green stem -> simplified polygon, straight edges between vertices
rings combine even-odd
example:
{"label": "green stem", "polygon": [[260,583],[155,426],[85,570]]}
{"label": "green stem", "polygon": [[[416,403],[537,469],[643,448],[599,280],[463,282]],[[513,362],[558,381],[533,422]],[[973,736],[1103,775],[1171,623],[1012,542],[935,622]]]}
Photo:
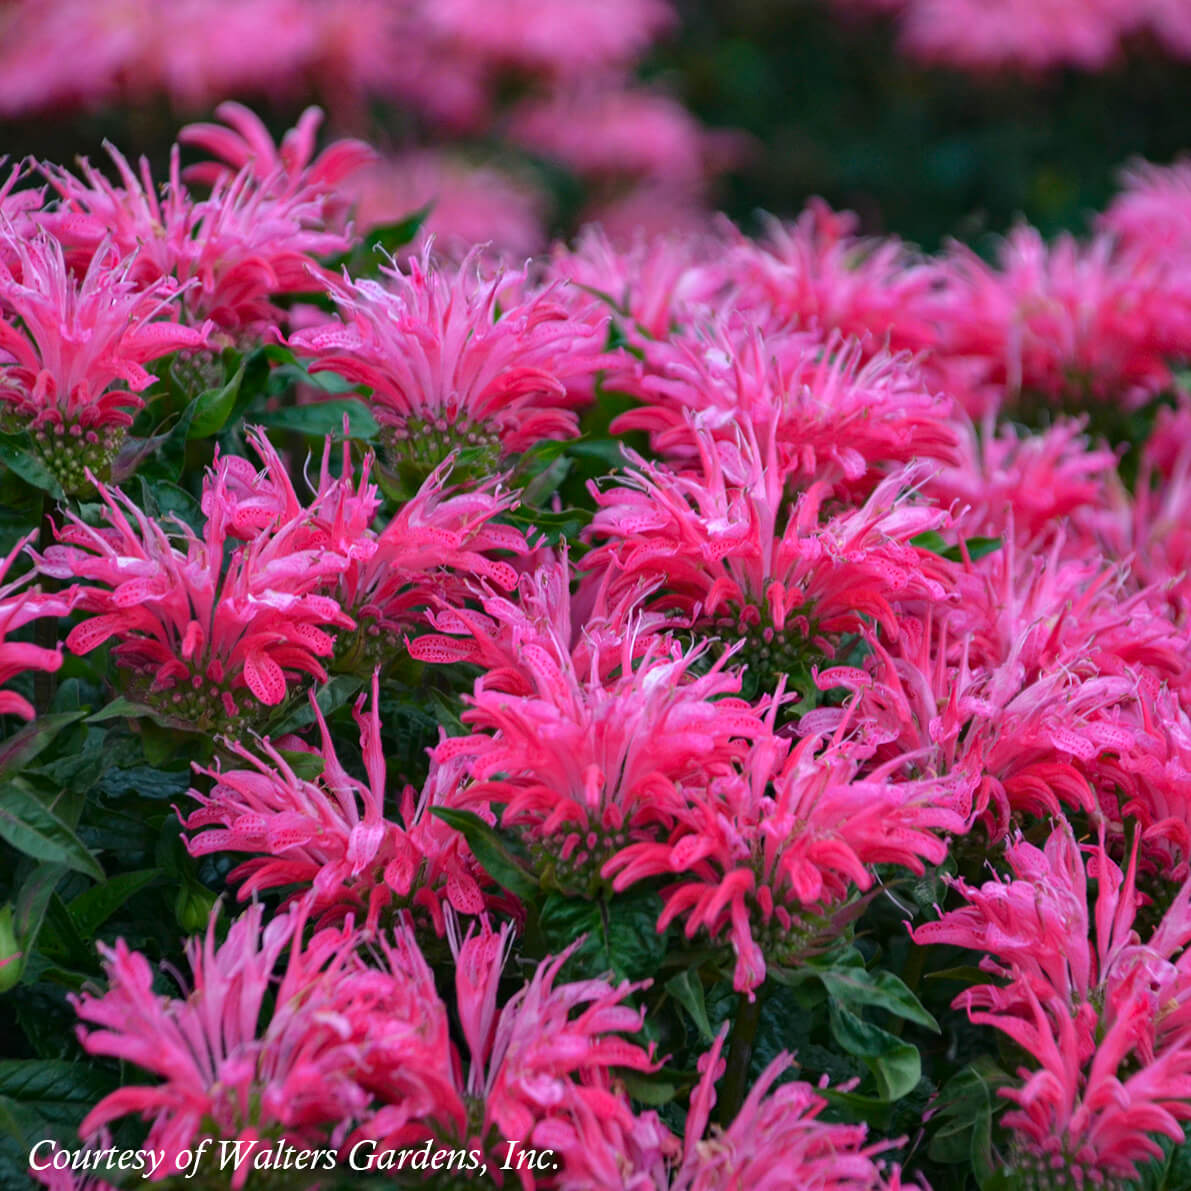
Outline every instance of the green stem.
{"label": "green stem", "polygon": [[731,1035],[725,1072],[720,1084],[720,1122],[726,1126],[735,1118],[747,1094],[750,1063],[760,1021],[763,993],[763,989],[758,989],[752,1002],[742,996]]}
{"label": "green stem", "polygon": [[[46,714],[50,708],[56,688],[56,674],[47,671],[36,670],[33,677],[34,689],[34,704],[38,714]],[[60,625],[54,617],[42,617],[33,622],[34,641],[37,646],[51,651],[58,644]],[[43,553],[54,541],[51,520],[52,503],[48,493],[42,492],[39,522],[38,551]],[[54,585],[51,581],[48,585],[51,589]],[[48,586],[43,579],[43,587]]]}

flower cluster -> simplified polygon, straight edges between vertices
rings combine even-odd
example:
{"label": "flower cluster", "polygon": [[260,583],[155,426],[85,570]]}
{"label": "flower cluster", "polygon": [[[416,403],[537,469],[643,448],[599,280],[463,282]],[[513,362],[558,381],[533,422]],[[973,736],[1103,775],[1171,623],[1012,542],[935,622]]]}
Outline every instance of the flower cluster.
{"label": "flower cluster", "polygon": [[[524,1191],[717,1191],[725,1187],[892,1189],[919,1177],[950,1187],[997,1166],[1020,1191],[1125,1186],[1191,1122],[1191,1046],[1184,975],[1191,936],[1191,405],[1177,378],[1191,351],[1187,167],[1137,168],[1089,237],[1050,241],[1022,226],[991,262],[957,245],[929,257],[896,240],[868,241],[821,203],[755,242],[727,227],[617,244],[599,228],[518,269],[473,246],[439,255],[425,241],[373,262],[351,226],[352,191],[372,154],[354,140],[317,150],[314,110],[277,142],[249,110],[231,103],[179,138],[206,158],[185,172],[176,148],[165,188],[112,149],[116,175],[25,163],[0,186],[0,483],[14,532],[0,581],[28,558],[46,591],[20,579],[0,587],[0,709],[25,719],[0,741],[0,983],[29,1023],[71,988],[84,1072],[120,1058],[126,1079],[81,1120],[84,1141],[137,1114],[168,1161],[217,1140],[248,1154],[225,1181],[248,1186],[256,1155],[304,1146],[355,1172],[417,1182],[413,1154],[450,1150],[470,1165],[433,1174]],[[443,44],[498,73],[548,71],[543,50],[468,3],[419,13]],[[623,67],[666,22],[664,5],[626,4],[584,13],[569,63]],[[643,104],[638,157],[586,143],[576,169],[697,172],[704,146],[658,145],[673,108]],[[548,147],[570,100],[551,93],[523,109],[521,134]],[[993,1097],[957,1146],[968,1060]],[[185,949],[161,928],[159,893],[172,882]],[[166,994],[154,971],[186,955],[191,975]],[[247,906],[227,929],[211,906],[227,887]],[[552,2],[509,5],[555,31]]]}

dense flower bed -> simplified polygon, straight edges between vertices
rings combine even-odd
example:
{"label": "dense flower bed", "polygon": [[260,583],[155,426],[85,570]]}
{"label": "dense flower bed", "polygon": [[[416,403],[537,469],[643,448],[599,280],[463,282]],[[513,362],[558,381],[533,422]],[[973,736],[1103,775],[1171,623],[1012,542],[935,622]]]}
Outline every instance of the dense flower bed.
{"label": "dense flower bed", "polygon": [[[1191,353],[1191,189],[1186,168],[1139,168],[1089,237],[1048,242],[1021,226],[992,264],[958,245],[936,258],[857,237],[851,219],[819,205],[754,241],[726,226],[615,247],[598,227],[519,269],[408,246],[416,219],[360,240],[348,219],[368,147],[340,140],[317,154],[313,111],[277,146],[250,110],[232,105],[180,138],[206,160],[163,181],[112,150],[117,181],[88,166],[16,165],[0,191],[0,489],[5,537],[0,762],[0,1018],[14,1043],[0,1077],[13,1153],[4,1177],[93,1190],[151,1178],[174,1186],[335,1187],[372,1174],[414,1184],[579,1189],[1066,1188],[1187,1185],[1191,1107],[1191,553],[1191,413],[1177,371]],[[122,1176],[104,1154],[142,1155]]]}

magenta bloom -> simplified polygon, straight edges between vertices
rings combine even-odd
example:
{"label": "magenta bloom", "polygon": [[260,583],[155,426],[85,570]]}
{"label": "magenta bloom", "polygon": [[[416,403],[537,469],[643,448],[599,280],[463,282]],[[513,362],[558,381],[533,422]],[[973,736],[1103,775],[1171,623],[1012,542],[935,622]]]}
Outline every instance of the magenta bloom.
{"label": "magenta bloom", "polygon": [[541,877],[564,888],[599,888],[602,864],[632,842],[665,835],[696,790],[730,774],[750,739],[763,731],[761,719],[743,699],[727,697],[739,690],[739,679],[726,672],[723,657],[702,673],[692,672],[703,652],[702,648],[685,651],[667,638],[651,638],[639,646],[632,628],[620,641],[588,641],[588,657],[580,661],[523,638],[522,647],[529,687],[525,694],[511,695],[502,672],[478,679],[463,719],[476,730],[471,737],[449,739],[437,750],[440,759],[467,757],[473,781],[460,795],[480,807],[503,803],[502,825],[520,831],[532,851]]}
{"label": "magenta bloom", "polygon": [[171,156],[168,185],[158,191],[144,159],[136,171],[115,148],[108,148],[120,180],[117,186],[84,160],[78,176],[58,167],[43,166],[61,200],[59,209],[41,217],[71,252],[86,261],[107,236],[123,253],[138,250],[132,279],[144,287],[168,277],[185,286],[184,307],[192,322],[209,318],[230,335],[259,332],[282,321],[283,313],[270,301],[275,295],[311,290],[321,272],[317,259],[347,250],[353,239],[343,224],[344,201],[332,191],[333,185],[372,156],[358,141],[340,141],[311,164],[319,112],[311,108],[278,149],[252,114],[236,105],[222,111],[236,127],[192,126],[188,138],[220,153],[228,161],[245,163],[237,171],[211,163],[198,173],[212,182],[209,196],[195,199],[183,184],[177,150]]}
{"label": "magenta bloom", "polygon": [[[644,1013],[624,1003],[639,986],[596,979],[560,984],[558,975],[573,949],[543,961],[522,988],[502,1006],[498,1005],[498,987],[511,940],[510,926],[495,934],[486,922],[463,937],[452,927],[451,943],[455,958],[455,1002],[467,1048],[467,1065],[451,1048],[426,1054],[424,1036],[445,1033],[446,1008],[434,993],[433,978],[409,928],[398,927],[392,944],[382,944],[395,987],[412,983],[423,995],[401,999],[399,1010],[378,1016],[373,1044],[379,1081],[413,1064],[424,1053],[425,1070],[439,1072],[434,1102],[420,1104],[406,1097],[381,1092],[387,1103],[357,1134],[381,1139],[383,1147],[409,1145],[430,1136],[442,1143],[503,1155],[509,1138],[531,1147],[564,1144],[557,1156],[564,1169],[570,1165],[565,1140],[581,1143],[564,1125],[574,1115],[601,1114],[632,1120],[624,1093],[614,1090],[610,1076],[613,1068],[650,1072],[657,1069],[652,1047],[638,1044]],[[533,1171],[521,1170],[515,1178],[528,1191],[535,1186]],[[447,1054],[454,1056],[448,1081],[443,1070]],[[442,1022],[429,1029],[422,1022]]]}
{"label": "magenta bloom", "polygon": [[304,515],[274,526],[234,548],[224,569],[233,506],[227,472],[219,469],[208,478],[208,513],[201,537],[183,523],[176,523],[176,541],[118,490],[98,486],[109,527],[96,530],[71,513],[38,565],[43,574],[79,583],[77,606],[92,615],[70,631],[65,643],[74,653],[85,654],[116,637],[114,655],[121,667],[132,672],[131,692],[167,719],[195,729],[212,730],[284,702],[296,676],[325,680],[326,672],[319,660],[334,653],[334,629],[356,627],[332,596],[324,594],[348,565],[346,557],[309,542]]}
{"label": "magenta bloom", "polygon": [[899,634],[899,608],[927,608],[948,599],[950,565],[909,541],[916,535],[946,525],[948,515],[936,508],[911,502],[900,494],[913,486],[922,472],[910,469],[893,473],[881,482],[863,505],[824,516],[830,485],[815,482],[793,502],[788,499],[773,433],[767,435],[764,448],[755,436],[743,437],[735,449],[700,432],[697,437],[701,463],[700,472],[672,472],[629,454],[631,466],[618,486],[595,493],[599,509],[587,533],[601,543],[583,562],[598,577],[607,571],[610,590],[659,585],[648,606],[657,611],[672,611],[703,634],[728,642],[743,639],[746,643],[734,664],[746,663],[761,689],[773,689],[780,677],[805,672],[809,661],[832,655],[836,635],[860,630],[863,617],[872,617],[891,638]]}
{"label": "magenta bloom", "polygon": [[[1111,860],[1102,844],[1086,847],[1087,864],[1068,824],[1056,826],[1043,850],[1018,839],[1005,852],[1014,876],[974,888],[957,879],[953,884],[969,904],[915,930],[918,943],[949,943],[982,952],[981,967],[1000,980],[966,990],[956,999],[976,1023],[994,1026],[1015,1041],[1039,1066],[1019,1070],[1022,1086],[1002,1091],[1017,1106],[1003,1118],[1014,1137],[1010,1165],[1022,1172],[1080,1169],[1090,1185],[1105,1174],[1124,1179],[1137,1178],[1139,1164],[1161,1153],[1153,1134],[1182,1138],[1182,1122],[1191,1117],[1191,1037],[1187,1032],[1188,971],[1183,949],[1191,939],[1191,885],[1182,889],[1147,940],[1138,939],[1135,849],[1125,872]],[[1097,879],[1095,904],[1089,900],[1087,879]]]}
{"label": "magenta bloom", "polygon": [[872,864],[899,864],[921,874],[924,862],[938,864],[947,854],[946,834],[964,834],[970,825],[974,776],[958,771],[947,779],[897,780],[902,758],[885,767],[862,769],[863,752],[847,741],[845,722],[828,743],[810,735],[793,747],[773,736],[757,741],[743,764],[743,773],[710,783],[704,790],[685,789],[687,805],[675,814],[676,828],[653,842],[633,842],[607,861],[602,871],[619,891],[652,876],[674,876],[675,883],[663,892],[666,904],[658,927],[683,918],[688,939],[703,931],[713,939],[728,938],[736,955],[735,989],[750,994],[765,981],[767,961],[792,966],[822,941],[818,939],[854,890],[865,891],[873,884]]}
{"label": "magenta bloom", "polygon": [[[33,540],[31,535],[17,543],[0,564],[0,686],[18,675],[33,670],[54,673],[62,666],[61,647],[49,649],[29,643],[4,640],[7,635],[34,620],[49,616],[60,618],[69,616],[73,599],[68,595],[48,595],[27,586],[29,575],[7,583],[3,582],[16,557]],[[21,695],[14,691],[0,690],[0,715],[16,715],[25,720],[32,720],[36,714],[33,706]]]}
{"label": "magenta bloom", "polygon": [[287,741],[289,749],[322,759],[322,772],[315,778],[298,777],[287,758],[267,739],[254,752],[237,743],[230,749],[245,767],[200,770],[216,782],[209,795],[192,788],[189,795],[201,805],[185,819],[192,856],[229,851],[259,854],[236,868],[228,879],[240,883],[240,899],[271,888],[297,886],[313,912],[359,910],[373,923],[382,910],[408,905],[426,914],[439,935],[445,931],[443,911],[447,905],[464,914],[478,914],[486,904],[476,877],[480,874],[461,836],[429,813],[433,806],[457,804],[458,775],[451,766],[435,767],[420,794],[408,785],[399,797],[400,821],[386,817],[386,766],[381,745],[378,678],[373,678],[371,711],[365,714],[362,694],[354,707],[367,781],[354,779],[340,763],[322,713],[312,693],[311,702],[322,739],[318,750]]}
{"label": "magenta bloom", "polygon": [[[335,1148],[371,1101],[359,1080],[367,1037],[353,1031],[342,1010],[352,1002],[349,974],[360,966],[351,929],[320,931],[303,944],[304,913],[281,913],[262,928],[262,906],[253,906],[232,924],[224,943],[216,945],[214,917],[204,937],[190,940],[186,950],[194,985],[181,999],[153,992],[153,972],[146,958],[119,940],[113,948],[100,944],[109,986],[105,993],[87,992],[71,1000],[83,1022],[78,1037],[89,1054],[112,1056],[157,1076],[161,1082],[149,1086],[130,1083],[102,1099],[82,1122],[83,1137],[131,1112],[152,1123],[147,1144],[166,1153],[158,1179],[177,1173],[179,1156],[204,1136],[255,1143],[284,1136],[300,1146]],[[252,1169],[244,1162],[231,1183],[240,1188]],[[279,959],[288,946],[288,956],[273,992]],[[266,1002],[272,994],[275,1007],[266,1016]]]}
{"label": "magenta bloom", "polygon": [[956,442],[951,400],[928,392],[921,375],[908,361],[882,354],[865,362],[861,343],[832,337],[825,345],[816,334],[778,332],[763,335],[739,314],[718,318],[700,332],[640,343],[644,361],[617,374],[616,385],[645,404],[616,418],[613,431],[648,430],[654,450],[686,466],[698,459],[698,431],[734,445],[742,422],[752,426],[763,443],[772,436],[780,468],[788,477],[872,488],[884,465],[924,458],[954,461]]}
{"label": "magenta bloom", "polygon": [[718,1191],[726,1187],[764,1187],[773,1191],[893,1191],[901,1185],[895,1168],[888,1183],[876,1156],[896,1143],[875,1141],[866,1145],[867,1126],[831,1123],[820,1118],[829,1101],[805,1081],[790,1081],[774,1086],[795,1061],[785,1052],[775,1058],[752,1085],[734,1120],[725,1128],[714,1126],[708,1136],[708,1123],[716,1101],[714,1086],[727,1067],[721,1055],[728,1027],[723,1028],[710,1051],[699,1059],[700,1081],[692,1093],[681,1160],[670,1184],[671,1191]]}
{"label": "magenta bloom", "polygon": [[521,452],[543,439],[569,438],[578,432],[574,407],[584,399],[574,386],[588,381],[603,364],[606,317],[577,317],[562,305],[555,286],[534,293],[519,272],[485,278],[471,255],[456,269],[432,265],[428,257],[410,262],[408,273],[382,268],[387,283],[343,280],[328,284],[343,321],[296,332],[289,340],[296,351],[314,357],[312,371],[330,370],[371,389],[371,406],[386,432],[392,456],[419,480],[456,448],[483,455],[475,470],[484,475],[504,456]]}
{"label": "magenta bloom", "polygon": [[86,469],[105,474],[135,413],[145,404],[139,395],[156,380],[143,365],[178,350],[205,346],[210,328],[181,326],[169,316],[178,314],[177,285],[167,278],[143,288],[134,283],[138,259],[135,250],[124,260],[110,241],[99,244],[81,281],[68,269],[61,244],[44,232],[23,240],[8,231],[0,232],[0,415],[10,428],[30,429],[41,455],[69,492],[87,488]]}

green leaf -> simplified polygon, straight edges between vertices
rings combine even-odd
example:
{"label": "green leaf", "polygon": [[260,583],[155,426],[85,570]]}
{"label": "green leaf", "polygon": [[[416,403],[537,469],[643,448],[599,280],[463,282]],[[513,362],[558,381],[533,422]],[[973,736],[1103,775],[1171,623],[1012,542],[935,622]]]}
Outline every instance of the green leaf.
{"label": "green leaf", "polygon": [[76,1125],[97,1101],[115,1089],[118,1083],[114,1074],[88,1063],[41,1059],[37,1060],[0,1060],[0,1096],[34,1110],[49,1122]]}
{"label": "green leaf", "polygon": [[937,1033],[941,1031],[935,1019],[922,1005],[901,979],[891,972],[879,969],[869,970],[861,966],[841,965],[816,971],[830,996],[842,1005],[869,1006],[885,1009],[896,1016],[923,1026]]}
{"label": "green leaf", "polygon": [[835,1041],[848,1053],[860,1058],[874,1075],[881,1100],[893,1101],[905,1096],[916,1087],[921,1077],[921,1059],[916,1048],[858,1016],[839,1004],[832,1002],[829,1007],[830,1028]]}
{"label": "green leaf", "polygon": [[551,951],[561,951],[581,937],[583,941],[571,960],[586,976],[598,976],[610,971],[619,979],[639,980],[656,974],[666,954],[666,935],[658,933],[656,924],[663,907],[660,896],[647,890],[633,891],[598,900],[552,892],[543,900],[538,924]]}
{"label": "green leaf", "polygon": [[61,864],[100,880],[104,879],[104,873],[93,856],[82,843],[71,828],[42,802],[35,792],[18,778],[0,786],[0,836],[19,851],[38,860]]}
{"label": "green leaf", "polygon": [[50,899],[42,932],[40,948],[44,954],[79,968],[89,969],[95,967],[96,954],[88,945],[59,895],[55,893]]}
{"label": "green leaf", "polygon": [[0,460],[15,474],[28,483],[46,492],[55,500],[60,501],[66,497],[58,479],[38,455],[20,445],[21,439],[5,435],[0,441]]}
{"label": "green leaf", "polygon": [[676,1084],[654,1076],[649,1076],[630,1069],[626,1069],[618,1072],[618,1079],[622,1082],[630,1097],[639,1102],[654,1107],[659,1107],[672,1101],[679,1091]]}
{"label": "green leaf", "polygon": [[68,871],[67,866],[59,864],[42,864],[37,866],[21,886],[16,898],[14,924],[16,935],[24,949],[32,950],[40,933],[50,899],[59,883]]}
{"label": "green leaf", "polygon": [[339,436],[343,435],[344,417],[348,420],[348,438],[366,441],[374,439],[379,432],[379,426],[368,407],[358,398],[341,398],[284,409],[261,415],[257,420],[267,428],[297,431],[313,438],[324,438],[328,435]]}
{"label": "green leaf", "polygon": [[978,560],[1000,549],[1004,542],[998,537],[982,537],[978,536],[961,540],[961,544],[948,545],[942,534],[933,530],[922,533],[911,538],[909,543],[953,562],[962,562],[965,548],[972,562]]}
{"label": "green leaf", "polygon": [[73,711],[39,716],[0,744],[0,773],[11,773],[23,768],[42,752],[65,727],[80,720],[86,712]]}
{"label": "green leaf", "polygon": [[463,835],[479,863],[496,882],[523,900],[531,901],[540,890],[537,880],[515,855],[507,842],[496,829],[472,812],[454,808],[432,807],[430,812]]}
{"label": "green leaf", "polygon": [[[350,700],[364,686],[364,679],[354,675],[337,675],[319,686],[316,695],[316,702],[323,715],[327,717]],[[283,716],[280,723],[271,723],[263,734],[275,738],[291,733],[298,732],[314,723],[316,718],[307,698],[303,698],[293,711]]]}
{"label": "green leaf", "polygon": [[245,359],[233,375],[222,387],[209,389],[199,394],[194,400],[194,411],[188,432],[189,439],[206,438],[218,433],[226,423],[236,403],[247,366]]}
{"label": "green leaf", "polygon": [[87,724],[94,724],[116,719],[135,719],[152,717],[154,713],[152,708],[146,705],[134,702],[122,697],[117,697],[111,701],[103,708],[89,716],[87,720]]}
{"label": "green leaf", "polygon": [[714,1041],[715,1036],[708,1017],[702,982],[694,969],[688,968],[666,982],[665,988],[682,1006],[688,1013],[699,1032],[704,1044],[710,1046]]}
{"label": "green leaf", "polygon": [[120,873],[103,882],[93,886],[77,896],[67,905],[70,915],[82,937],[91,940],[103,923],[135,894],[153,882],[162,872],[159,868],[142,870]]}

